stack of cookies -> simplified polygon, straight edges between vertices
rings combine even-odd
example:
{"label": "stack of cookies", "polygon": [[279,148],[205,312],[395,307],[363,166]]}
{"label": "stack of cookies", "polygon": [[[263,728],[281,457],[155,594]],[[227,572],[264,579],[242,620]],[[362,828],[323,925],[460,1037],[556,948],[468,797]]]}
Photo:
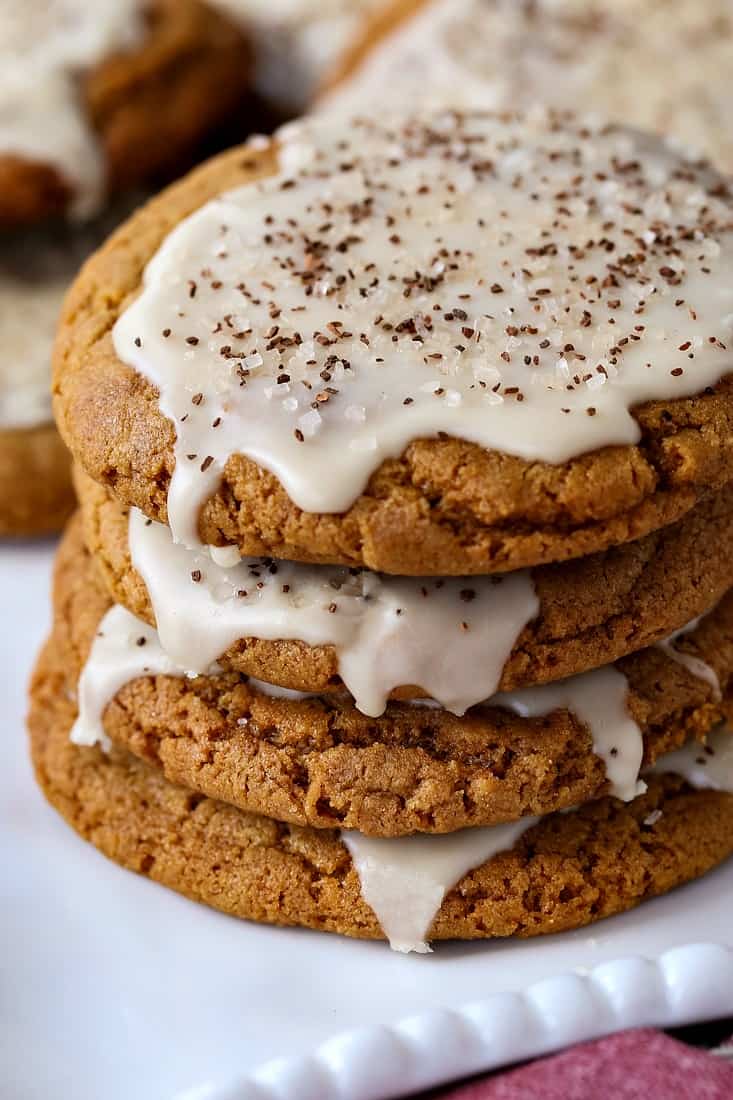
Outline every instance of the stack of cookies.
{"label": "stack of cookies", "polygon": [[733,852],[733,739],[721,726],[733,687],[733,192],[713,168],[686,160],[658,139],[563,114],[442,111],[397,119],[317,118],[212,160],[137,213],[85,267],[67,301],[55,349],[54,412],[74,456],[80,506],[58,553],[52,634],[33,676],[30,730],[36,774],[48,798],[79,833],[120,864],[240,918],[388,940],[399,950],[426,950],[430,940],[530,935],[576,927],[619,912],[703,874]]}
{"label": "stack of cookies", "polygon": [[[53,335],[65,290],[81,263],[133,207],[128,195],[164,175],[170,178],[191,158],[206,135],[238,104],[251,82],[250,46],[245,35],[198,0],[95,0],[28,0],[0,3],[0,381],[0,535],[30,535],[59,529],[74,506],[68,458],[52,422],[50,403],[50,358]],[[110,200],[125,192],[122,208]]]}

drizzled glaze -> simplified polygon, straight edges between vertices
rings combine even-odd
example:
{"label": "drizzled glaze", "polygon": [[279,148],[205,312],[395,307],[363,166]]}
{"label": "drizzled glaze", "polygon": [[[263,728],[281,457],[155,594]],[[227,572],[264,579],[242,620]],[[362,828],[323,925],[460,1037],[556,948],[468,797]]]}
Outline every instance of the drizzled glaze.
{"label": "drizzled glaze", "polygon": [[393,688],[416,685],[457,715],[496,692],[503,668],[525,624],[538,613],[539,605],[530,574],[525,571],[495,578],[388,578],[362,570],[304,565],[258,558],[236,559],[237,565],[217,565],[228,553],[192,551],[174,543],[167,527],[148,520],[134,508],[129,520],[129,543],[133,563],[146,583],[164,649],[179,666],[192,673],[202,673],[240,638],[298,639],[311,645],[333,645],[337,651],[339,673],[359,709],[372,717],[381,714]]}
{"label": "drizzled glaze", "polygon": [[412,439],[444,433],[527,458],[557,463],[606,445],[638,442],[640,429],[628,410],[645,399],[687,397],[718,381],[733,364],[733,201],[718,177],[680,159],[661,143],[615,128],[600,129],[535,113],[529,118],[444,112],[421,122],[308,121],[280,134],[280,174],[213,200],[176,228],[147,267],[143,292],[118,320],[114,330],[115,351],[159,388],[161,409],[176,427],[175,464],[167,509],[174,538],[195,547],[199,507],[215,490],[229,455],[242,452],[276,475],[298,507],[317,513],[348,510],[384,458],[400,455]]}
{"label": "drizzled glaze", "polygon": [[[341,833],[359,875],[365,899],[373,909],[392,947],[400,951],[427,951],[426,934],[446,893],[470,870],[515,845],[525,831],[541,820],[530,816],[519,821],[486,828],[469,829],[442,836],[417,836],[402,838],[370,838],[351,830]],[[154,630],[117,605],[104,616],[79,683],[79,715],[70,737],[78,745],[109,744],[102,726],[103,710],[123,684],[140,676],[184,674],[165,653]],[[491,703],[508,706],[521,714],[543,714],[563,705],[575,711],[592,729],[595,743],[608,749],[625,741],[632,747],[636,736],[620,703],[621,675],[616,682],[594,672],[561,684],[495,697]],[[733,739],[728,731],[718,731],[709,738],[707,747],[694,743],[662,758],[644,774],[679,773],[693,786],[733,792]],[[634,792],[630,778],[617,771],[612,783],[625,785],[628,799],[645,790],[637,769]],[[286,699],[308,697],[303,693],[291,692],[250,680],[256,690]],[[625,750],[625,770],[633,768],[631,748]],[[608,758],[609,769],[616,766],[612,752]],[[613,729],[614,714],[619,726]]]}
{"label": "drizzled glaze", "polygon": [[101,203],[105,183],[103,159],[82,102],[79,83],[84,73],[110,55],[134,46],[144,32],[141,0],[25,0],[21,3],[4,2],[0,8],[0,155],[11,154],[53,166],[74,191],[72,212],[81,217],[89,216]]}
{"label": "drizzled glaze", "polygon": [[97,744],[108,750],[110,744],[102,726],[102,716],[107,705],[126,683],[143,676],[168,675],[181,675],[181,670],[163,651],[155,630],[120,606],[115,604],[105,615],[101,621],[78,684],[78,715],[69,737],[74,744],[89,746]]}
{"label": "drizzled glaze", "polygon": [[733,128],[730,111],[730,74],[733,69],[733,8],[729,0],[675,0],[673,8],[664,0],[472,0],[427,0],[422,9],[374,47],[355,73],[323,102],[324,109],[353,112],[369,104],[372,111],[396,102],[408,108],[434,102],[515,109],[540,102],[556,107],[594,111],[601,117],[671,135],[691,150],[701,150],[728,170],[733,170]]}

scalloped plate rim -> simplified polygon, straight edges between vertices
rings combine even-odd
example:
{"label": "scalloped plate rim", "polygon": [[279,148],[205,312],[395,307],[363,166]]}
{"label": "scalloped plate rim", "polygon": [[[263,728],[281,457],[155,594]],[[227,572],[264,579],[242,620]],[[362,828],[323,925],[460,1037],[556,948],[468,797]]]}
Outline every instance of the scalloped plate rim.
{"label": "scalloped plate rim", "polygon": [[[534,983],[521,992],[498,992],[455,1009],[435,1009],[388,1024],[336,1033],[308,1054],[271,1060],[222,1086],[203,1086],[177,1093],[175,1100],[317,1100],[392,1100],[429,1088],[561,1050],[574,1043],[592,1040],[632,1027],[672,1027],[718,1018],[733,1012],[733,948],[721,944],[701,942],[672,947],[655,959],[636,954],[601,963],[587,973],[569,972]],[[498,1024],[506,1015],[535,1017],[535,1029],[497,1043],[495,1034],[484,1035],[487,1023]],[[434,1026],[439,1018],[442,1042],[448,1041],[448,1053],[426,1072],[421,1071],[419,1059],[431,1062]],[[604,1012],[589,1028],[580,1027],[580,1016],[589,1005]],[[562,1001],[567,1018],[559,1030],[547,1006]],[[387,1093],[383,1092],[385,1069],[388,1076],[401,1075],[400,1087]],[[728,993],[711,987],[711,977],[725,975]],[[649,978],[655,979],[656,993],[649,1004],[638,991],[649,990]],[[462,1065],[458,1074],[451,1053],[456,1045],[461,1046]],[[376,1080],[369,1075],[368,1065],[380,1062]],[[451,1032],[463,1033],[463,1046]]]}

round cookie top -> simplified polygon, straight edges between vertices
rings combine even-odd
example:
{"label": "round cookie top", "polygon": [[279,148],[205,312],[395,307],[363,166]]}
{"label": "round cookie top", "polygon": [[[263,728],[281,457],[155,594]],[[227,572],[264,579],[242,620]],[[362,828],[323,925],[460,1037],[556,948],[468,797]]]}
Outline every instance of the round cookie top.
{"label": "round cookie top", "polygon": [[603,117],[669,135],[691,150],[701,151],[729,171],[733,169],[733,127],[729,110],[730,74],[733,67],[733,8],[729,0],[673,0],[617,0],[612,5],[602,0],[391,0],[367,25],[330,77],[331,92],[322,102],[326,109],[352,110],[366,103],[394,102],[415,106],[441,98],[476,106],[518,108],[541,102],[559,108],[582,107]]}
{"label": "round cookie top", "polygon": [[95,0],[29,0],[22,4],[3,3],[0,12],[0,227],[26,225],[63,213],[84,219],[99,210],[107,193],[138,184],[175,164],[239,99],[249,84],[249,52],[245,39],[228,20],[196,0]]}
{"label": "round cookie top", "polygon": [[[316,528],[309,547],[290,547],[297,523],[285,532],[284,556],[365,563],[397,572],[475,572],[495,567],[488,552],[471,553],[476,526],[507,526],[512,510],[499,498],[520,471],[543,468],[544,525],[579,526],[626,513],[627,534],[598,533],[602,545],[639,534],[645,520],[628,514],[661,487],[658,469],[644,490],[627,468],[645,432],[633,410],[647,402],[656,437],[673,435],[677,407],[691,429],[690,408],[728,416],[727,392],[696,399],[730,372],[733,359],[733,198],[724,180],[705,165],[690,164],[657,139],[563,115],[445,111],[399,121],[317,119],[281,131],[276,147],[238,159],[267,177],[218,195],[166,234],[144,273],[122,271],[127,293],[111,310],[115,358],[158,389],[158,407],[176,429],[166,515],[175,537],[190,546],[198,541],[201,506],[216,494],[232,456],[243,456],[273,477],[299,514],[343,517],[341,547],[334,552]],[[349,533],[349,515],[381,469],[402,458],[415,441],[426,441],[421,453],[427,476],[410,487],[458,533],[449,565],[436,561],[430,544],[390,566],[367,560],[364,532]],[[84,420],[71,425],[66,402],[81,377],[102,372],[110,393],[109,344],[99,347],[98,328],[90,348],[67,330],[59,352],[60,419],[79,458],[96,476]],[[571,470],[581,455],[608,494],[604,505],[572,502]],[[138,264],[147,250],[134,223],[81,285],[89,304],[89,283],[105,276],[130,241]],[[725,429],[704,444],[707,485],[730,475]],[[521,548],[522,535],[503,567],[588,551],[588,544]],[[466,457],[435,473],[446,439],[472,445]],[[517,458],[488,483],[476,454]],[[247,552],[254,523],[237,507],[235,542]],[[701,475],[694,462],[664,475],[672,489]],[[452,508],[436,498],[430,480],[451,482]],[[396,503],[389,484],[378,493],[377,511]],[[566,500],[550,499],[552,482],[565,483]],[[83,329],[74,295],[67,316]],[[654,400],[670,403],[655,426]],[[163,198],[160,215],[176,222]],[[408,524],[390,537],[412,537]],[[224,172],[219,191],[237,179]]]}

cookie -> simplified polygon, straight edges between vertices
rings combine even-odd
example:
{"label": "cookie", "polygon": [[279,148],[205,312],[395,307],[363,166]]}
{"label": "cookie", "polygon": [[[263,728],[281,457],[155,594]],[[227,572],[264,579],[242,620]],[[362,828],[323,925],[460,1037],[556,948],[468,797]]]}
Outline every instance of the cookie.
{"label": "cookie", "polygon": [[75,499],[71,480],[70,457],[53,424],[44,424],[37,427],[0,430],[0,536],[22,537],[49,534],[60,530],[73,510]]}
{"label": "cookie", "polygon": [[[733,16],[728,0],[714,0],[702,6],[694,0],[676,0],[672,7],[663,0],[637,0],[609,6],[601,0],[517,0],[391,0],[368,20],[326,80],[322,95],[326,110],[357,110],[367,103],[372,109],[384,99],[406,105],[423,105],[432,97],[455,105],[462,102],[514,109],[541,102],[560,108],[582,108],[606,118],[673,136],[680,144],[707,155],[727,171],[733,170],[733,129],[728,108],[730,71],[733,66]],[[672,68],[677,75],[673,87],[668,78]]]}
{"label": "cookie", "polygon": [[[355,566],[404,575],[462,575],[508,570],[590,554],[676,521],[707,493],[729,481],[733,456],[731,364],[733,202],[725,180],[652,139],[611,127],[591,128],[566,116],[514,116],[475,112],[391,124],[314,120],[292,127],[275,141],[228,152],[176,185],[134,217],[85,268],[67,302],[55,355],[55,410],[61,431],[79,464],[121,501],[170,526],[179,541],[237,545],[243,554]],[[517,157],[540,190],[515,182]],[[353,172],[364,186],[362,206],[354,207]],[[229,252],[227,235],[258,242]],[[507,201],[501,226],[489,212]],[[472,246],[486,234],[479,267]],[[398,197],[408,187],[409,215]],[[324,178],[333,192],[323,208]],[[210,201],[237,187],[225,202]],[[670,201],[659,206],[660,186]]]}
{"label": "cookie", "polygon": [[[393,702],[379,719],[365,718],[344,695],[297,698],[231,672],[194,678],[158,673],[168,669],[152,631],[134,618],[126,628],[130,642],[112,652],[100,686],[82,687],[83,705],[99,705],[105,736],[164,772],[168,779],[243,808],[296,824],[353,828],[370,835],[395,836],[415,831],[448,832],[469,826],[488,825],[572,806],[614,790],[629,798],[636,790],[642,756],[647,764],[691,738],[703,739],[728,708],[733,657],[733,597],[727,596],[675,650],[651,648],[619,662],[615,671],[602,670],[583,690],[583,679],[543,704],[542,692],[497,697],[496,705],[475,708],[461,719],[438,707]],[[79,522],[75,519],[59,550],[55,590],[55,621],[51,653],[67,694],[75,695],[79,672],[97,635],[111,640],[114,628],[104,616],[111,606],[81,541]],[[98,737],[91,712],[74,736]],[[701,679],[702,661],[718,684]],[[570,711],[575,702],[585,706],[582,719]],[[105,687],[111,674],[116,689]]]}
{"label": "cookie", "polygon": [[[690,511],[683,520],[632,543],[571,562],[536,568],[526,580],[537,601],[519,616],[535,615],[509,639],[500,679],[472,701],[481,701],[497,690],[508,691],[574,675],[606,664],[664,638],[712,608],[733,583],[733,564],[728,548],[733,537],[733,495],[728,488]],[[293,610],[293,632],[304,614],[303,631],[312,633],[316,614],[332,607],[333,637],[348,636],[356,614],[347,595],[351,578],[334,569],[290,565],[254,558],[250,574],[244,565],[231,572],[218,570],[206,557],[171,548],[165,535],[137,522],[137,550],[147,551],[142,561],[156,581],[157,606],[176,613],[169,632],[184,646],[200,644],[209,620],[221,617],[223,577],[230,577],[233,618],[245,606],[241,593],[261,602],[263,590],[287,588],[292,609],[273,599],[272,611],[261,607],[262,636],[243,637],[225,651],[212,655],[223,667],[298,691],[324,693],[343,688],[335,645],[315,645],[286,636],[288,610]],[[129,512],[104,488],[77,469],[75,475],[86,542],[112,599],[154,627],[156,622],[146,584],[130,558]],[[454,581],[454,608],[436,621],[415,627],[403,618],[406,630],[419,631],[421,668],[427,665],[426,651],[433,649],[436,660],[446,664],[446,639],[453,638],[465,648],[459,658],[469,664],[473,654],[460,627],[475,608],[496,623],[497,614],[509,619],[512,609],[493,605],[491,597],[502,589],[495,580],[475,579],[469,582]],[[397,599],[390,598],[390,581],[371,576],[352,578],[363,616],[374,617],[377,600],[384,600],[384,616],[393,615]],[[353,653],[362,674],[366,662],[378,660],[386,639],[394,637],[395,626],[363,627],[363,648]],[[435,584],[416,579],[398,585],[402,616],[410,612],[409,599],[413,589],[427,598]],[[393,698],[430,695],[427,681],[418,690],[402,684],[392,691]],[[208,605],[190,602],[204,587],[212,593]],[[478,692],[488,673],[467,670]],[[274,640],[266,636],[274,618],[285,636]],[[487,663],[492,650],[479,639],[480,659]],[[412,638],[402,638],[402,668]],[[315,578],[320,581],[314,599],[305,601]],[[172,588],[171,573],[179,569],[182,583]],[[521,598],[524,590],[517,586],[508,599]],[[350,638],[343,646],[349,671]],[[348,619],[347,630],[338,625],[338,615]],[[485,605],[475,599],[487,590]],[[255,609],[244,620],[257,621]],[[154,538],[149,550],[143,539]],[[197,573],[196,590],[190,574]],[[452,586],[445,580],[441,592]]]}
{"label": "cookie", "polygon": [[84,218],[100,209],[107,194],[135,188],[181,169],[209,131],[241,102],[251,83],[250,46],[241,30],[213,8],[196,0],[156,0],[151,5],[125,0],[121,2],[23,5],[22,12],[9,5],[2,16],[3,76],[0,97],[0,229],[29,225],[65,214]]}
{"label": "cookie", "polygon": [[[363,938],[381,938],[384,932],[363,895],[356,869],[337,831],[300,828],[250,814],[171,784],[142,761],[119,749],[106,756],[100,749],[79,748],[68,741],[75,710],[65,691],[66,673],[48,646],[41,657],[33,679],[29,724],[35,773],[47,798],[74,829],[113,860],[187,896],[238,917],[281,925],[296,925]],[[510,851],[503,851],[466,874],[448,891],[433,920],[426,910],[424,936],[432,940],[527,936],[579,927],[630,908],[704,874],[733,852],[733,796],[713,790],[694,790],[675,776],[652,776],[647,793],[626,806],[606,797],[571,814],[553,815],[523,833]],[[405,879],[401,886],[402,911],[412,883]],[[418,945],[393,940],[401,949]]]}

